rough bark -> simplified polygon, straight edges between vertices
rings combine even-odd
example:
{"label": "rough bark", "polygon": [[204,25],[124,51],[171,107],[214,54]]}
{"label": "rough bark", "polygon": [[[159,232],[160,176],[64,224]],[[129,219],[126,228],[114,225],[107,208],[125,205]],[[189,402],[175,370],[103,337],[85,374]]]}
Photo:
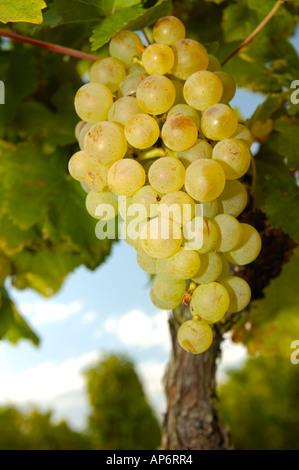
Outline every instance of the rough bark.
{"label": "rough bark", "polygon": [[173,348],[171,359],[165,378],[165,389],[167,401],[167,411],[164,419],[162,445],[162,449],[167,450],[218,450],[230,448],[227,430],[222,427],[215,405],[217,401],[215,387],[216,360],[219,356],[220,350],[221,334],[215,328],[213,344],[205,353],[198,355],[189,354],[180,347],[177,341],[177,332],[180,322],[173,316],[169,322]]}

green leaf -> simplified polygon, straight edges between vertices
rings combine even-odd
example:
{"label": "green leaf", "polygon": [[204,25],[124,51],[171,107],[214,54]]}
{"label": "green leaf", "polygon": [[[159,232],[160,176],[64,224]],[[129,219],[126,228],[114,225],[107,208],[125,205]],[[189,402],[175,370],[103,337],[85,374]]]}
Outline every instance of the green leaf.
{"label": "green leaf", "polygon": [[0,292],[1,294],[0,321],[0,339],[6,339],[14,344],[18,343],[19,339],[25,339],[30,340],[37,347],[39,343],[39,339],[38,337],[18,312],[14,304],[9,297],[5,288],[1,288]]}
{"label": "green leaf", "polygon": [[257,14],[248,7],[247,2],[242,0],[229,6],[224,10],[222,25],[226,42],[238,41],[243,41],[255,28],[258,24]]}
{"label": "green leaf", "polygon": [[27,22],[37,24],[42,23],[43,19],[41,10],[48,6],[46,4],[43,0],[1,0],[0,9],[0,21],[5,24],[9,22]]}
{"label": "green leaf", "polygon": [[62,18],[62,23],[66,24],[69,23],[80,23],[88,21],[93,22],[99,21],[102,17],[106,16],[105,11],[99,6],[92,4],[83,3],[79,0],[72,0],[71,5],[70,4],[70,0],[54,0],[54,3],[57,14]]}
{"label": "green leaf", "polygon": [[287,163],[289,167],[299,169],[299,156],[298,152],[299,146],[299,120],[293,120],[286,118],[283,118],[275,120],[273,128],[275,132],[269,144],[272,149],[277,151],[287,159]]}
{"label": "green leaf", "polygon": [[108,16],[114,13],[118,10],[126,8],[142,3],[142,0],[77,0],[87,5],[92,5],[101,8],[101,9],[105,14],[105,16]]}

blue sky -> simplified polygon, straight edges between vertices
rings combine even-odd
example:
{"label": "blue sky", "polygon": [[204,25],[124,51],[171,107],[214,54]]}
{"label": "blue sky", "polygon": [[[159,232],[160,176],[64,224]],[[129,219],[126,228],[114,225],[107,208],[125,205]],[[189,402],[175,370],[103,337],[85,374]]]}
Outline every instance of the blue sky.
{"label": "blue sky", "polygon": [[[167,312],[162,312],[152,305],[149,296],[149,277],[138,267],[135,251],[124,240],[114,244],[111,256],[93,273],[82,267],[69,276],[60,292],[48,300],[31,291],[20,291],[10,288],[12,296],[26,318],[41,337],[41,346],[35,349],[29,342],[21,341],[16,347],[6,343],[0,343],[0,404],[16,404],[21,407],[35,404],[43,409],[52,409],[57,419],[66,418],[73,427],[80,429],[84,426],[88,412],[88,405],[82,372],[104,353],[118,352],[127,354],[134,360],[149,399],[160,418],[165,408],[165,403],[161,381],[169,356],[170,344],[167,326]],[[239,365],[246,357],[245,348],[241,345],[234,345],[227,339],[224,343],[222,360],[219,371],[219,379],[223,378],[224,371],[227,367]],[[239,108],[244,118],[250,117],[264,97],[239,89],[231,105]],[[299,50],[299,33],[292,42]]]}

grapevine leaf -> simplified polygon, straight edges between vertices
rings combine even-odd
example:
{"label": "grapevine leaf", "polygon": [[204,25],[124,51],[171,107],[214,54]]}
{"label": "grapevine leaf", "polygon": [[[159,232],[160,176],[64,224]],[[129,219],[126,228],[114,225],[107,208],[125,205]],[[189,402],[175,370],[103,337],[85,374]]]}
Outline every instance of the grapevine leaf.
{"label": "grapevine leaf", "polygon": [[299,156],[298,152],[299,144],[299,121],[294,119],[293,121],[288,118],[283,118],[275,120],[273,128],[275,132],[273,136],[269,142],[269,145],[272,149],[277,151],[287,159],[287,164],[292,168],[299,169]]}
{"label": "grapevine leaf", "polygon": [[142,3],[142,0],[77,0],[83,3],[89,5],[93,5],[97,7],[100,7],[105,14],[105,16],[108,16],[112,14],[117,10],[118,10]]}
{"label": "grapevine leaf", "polygon": [[106,16],[105,12],[100,6],[92,4],[83,3],[79,0],[73,0],[70,8],[70,0],[54,0],[55,9],[57,13],[62,19],[61,23],[67,24],[70,23],[95,22]]}
{"label": "grapevine leaf", "polygon": [[31,23],[38,24],[42,23],[43,19],[42,14],[42,10],[47,7],[46,3],[42,0],[14,0],[13,2],[9,0],[1,0],[0,7],[0,21],[5,24],[9,22],[26,22]]}

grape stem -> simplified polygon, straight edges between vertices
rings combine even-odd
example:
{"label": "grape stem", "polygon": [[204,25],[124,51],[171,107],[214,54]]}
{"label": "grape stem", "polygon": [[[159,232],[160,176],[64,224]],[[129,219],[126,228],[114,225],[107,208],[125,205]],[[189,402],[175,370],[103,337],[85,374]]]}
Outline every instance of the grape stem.
{"label": "grape stem", "polygon": [[62,54],[67,55],[81,59],[92,61],[98,60],[98,57],[82,52],[77,50],[38,40],[20,35],[16,33],[4,29],[0,29],[0,36],[9,38],[20,42],[29,44],[33,46],[41,48]]}
{"label": "grape stem", "polygon": [[277,1],[272,9],[264,19],[257,27],[240,45],[223,61],[221,65],[223,66],[233,57],[255,37],[264,27],[271,19],[277,11],[281,5],[287,1],[288,0],[277,0]]}

